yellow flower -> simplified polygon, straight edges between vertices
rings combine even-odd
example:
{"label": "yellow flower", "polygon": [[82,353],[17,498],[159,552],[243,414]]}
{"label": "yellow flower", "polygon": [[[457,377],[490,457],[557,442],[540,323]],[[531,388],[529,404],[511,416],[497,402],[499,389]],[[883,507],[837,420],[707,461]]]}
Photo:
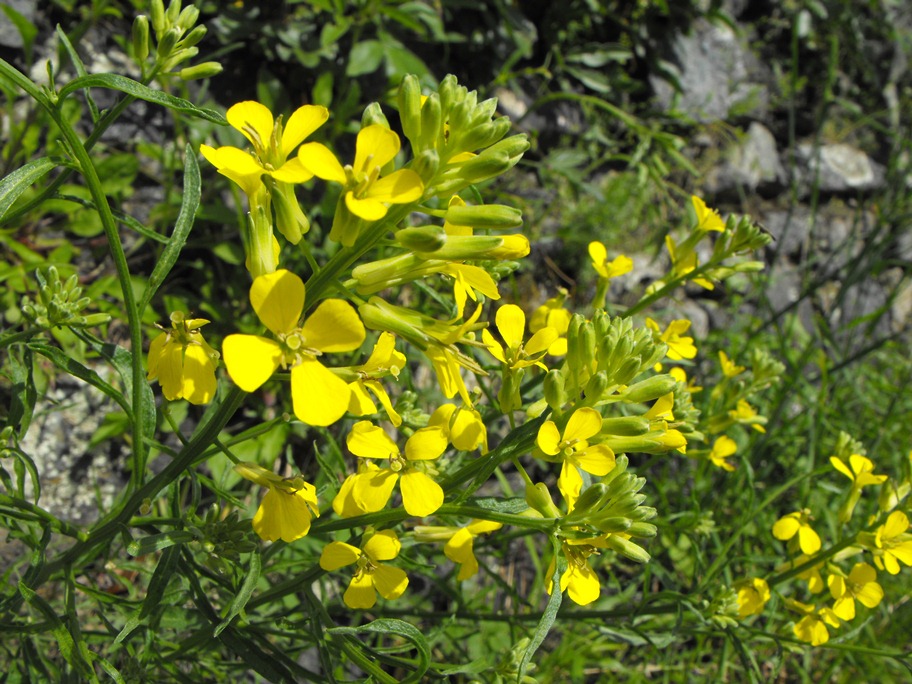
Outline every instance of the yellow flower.
{"label": "yellow flower", "polygon": [[[675,278],[679,278],[695,270],[698,265],[698,261],[696,253],[692,249],[688,249],[681,252],[671,236],[667,234],[665,241],[672,264],[672,271],[671,275]],[[714,290],[714,284],[705,278],[693,278],[691,281],[707,290]]]}
{"label": "yellow flower", "polygon": [[900,569],[899,561],[908,566],[912,566],[912,536],[906,532],[910,525],[908,517],[901,511],[893,511],[889,516],[884,524],[876,529],[875,538],[874,562],[879,569],[885,569],[889,574],[896,575]]}
{"label": "yellow flower", "polygon": [[550,327],[539,329],[524,345],[523,340],[525,332],[526,318],[522,308],[509,303],[499,308],[495,316],[495,324],[506,346],[500,344],[486,328],[482,332],[482,340],[494,357],[499,361],[514,370],[534,365],[546,370],[548,369],[540,360],[559,336],[558,331]]}
{"label": "yellow flower", "polygon": [[215,374],[219,354],[206,343],[198,329],[210,322],[205,319],[185,319],[182,312],[173,312],[170,317],[172,326],[152,341],[149,348],[147,380],[159,380],[164,395],[169,401],[184,399],[194,404],[205,404],[212,400],[217,386]]}
{"label": "yellow flower", "polygon": [[725,377],[730,378],[735,377],[747,369],[743,366],[736,365],[732,360],[731,361],[724,351],[720,350],[718,353],[722,370]]}
{"label": "yellow flower", "polygon": [[367,540],[360,549],[346,543],[335,541],[324,547],[320,560],[320,566],[323,570],[332,571],[349,565],[356,564],[355,574],[343,596],[343,600],[350,609],[370,609],[375,605],[377,592],[386,600],[391,600],[401,597],[408,585],[408,577],[402,569],[385,565],[384,561],[392,560],[398,556],[402,545],[394,531],[385,530],[376,533]]}
{"label": "yellow flower", "polygon": [[440,272],[454,278],[454,297],[457,307],[457,318],[461,318],[464,314],[465,305],[468,297],[474,302],[478,301],[476,290],[492,300],[500,299],[497,284],[486,270],[480,267],[468,264],[456,263],[447,263],[440,268]]}
{"label": "yellow flower", "polygon": [[240,475],[268,489],[253,519],[253,529],[263,540],[273,542],[279,539],[290,543],[306,535],[310,529],[312,517],[319,516],[318,502],[315,487],[299,477],[291,478],[283,478],[253,463],[239,463],[234,468]]}
{"label": "yellow flower", "polygon": [[697,230],[708,231],[724,232],[725,228],[725,224],[716,210],[709,208],[703,200],[697,196],[693,195],[691,199],[697,218]]}
{"label": "yellow flower", "polygon": [[764,425],[767,421],[767,418],[759,415],[755,409],[744,399],[740,399],[737,403],[736,409],[728,411],[730,419],[734,422],[741,424],[745,424],[750,426],[759,432],[764,433],[766,432]]}
{"label": "yellow flower", "polygon": [[860,488],[868,485],[881,484],[887,480],[887,475],[877,475],[873,474],[874,466],[873,462],[866,457],[858,454],[850,454],[848,465],[838,457],[834,456],[830,456],[830,462],[833,467],[852,481],[853,488]]}
{"label": "yellow flower", "polygon": [[810,512],[807,508],[803,510],[791,513],[779,519],[773,526],[772,531],[774,536],[778,539],[785,541],[797,536],[798,545],[802,552],[810,556],[818,552],[821,547],[821,541],[818,535],[809,524]]}
{"label": "yellow flower", "polygon": [[576,410],[569,418],[562,435],[554,421],[547,421],[540,427],[536,441],[539,448],[552,461],[558,461],[562,463],[561,473],[558,480],[558,487],[571,508],[579,496],[583,482],[580,470],[599,477],[606,475],[615,467],[615,454],[608,446],[601,444],[589,445],[587,440],[601,432],[602,420],[601,413],[589,407]]}
{"label": "yellow flower", "polygon": [[[354,425],[346,440],[346,444],[352,453],[361,458],[390,460],[388,467],[357,474],[351,480],[350,496],[360,510],[368,513],[378,511],[385,507],[397,482],[399,480],[404,509],[412,516],[423,517],[432,514],[441,507],[444,497],[443,489],[425,472],[434,470],[425,462],[439,458],[447,447],[446,433],[440,427],[428,427],[417,430],[406,442],[404,456],[400,451],[396,443],[380,428],[367,421],[360,421]],[[338,498],[344,495],[341,489]]]}
{"label": "yellow flower", "polygon": [[568,310],[562,307],[567,295],[566,291],[562,287],[560,295],[550,298],[535,310],[529,320],[529,331],[533,334],[547,327],[551,327],[557,331],[559,336],[548,348],[548,354],[554,356],[565,356],[568,349],[567,334],[572,316]]}
{"label": "yellow flower", "polygon": [[[588,562],[588,557],[593,554],[598,554],[600,549],[608,547],[604,537],[593,538],[574,540],[566,540],[562,542],[562,550],[567,560],[567,568],[560,578],[560,586],[561,592],[568,591],[568,596],[579,605],[587,605],[597,600],[600,594],[600,586],[598,575],[593,571]],[[556,559],[552,559],[545,576],[546,586],[546,591],[550,595],[553,589],[553,577],[555,570]]]}
{"label": "yellow flower", "polygon": [[833,574],[828,576],[827,583],[834,601],[833,610],[840,619],[847,621],[854,619],[855,615],[855,607],[854,603],[856,599],[866,607],[873,608],[879,604],[884,595],[883,589],[876,581],[876,572],[873,567],[865,563],[856,563],[847,577]]}
{"label": "yellow flower", "polygon": [[479,566],[473,550],[474,540],[477,536],[495,531],[502,527],[501,523],[483,520],[474,520],[466,526],[458,529],[448,541],[444,547],[444,553],[448,559],[461,566],[456,580],[462,581],[468,579],[477,574]]}
{"label": "yellow flower", "polygon": [[294,413],[302,422],[318,426],[327,426],[340,419],[349,406],[351,391],[347,383],[317,360],[321,354],[351,351],[359,348],[365,337],[365,329],[354,309],[346,301],[335,299],[323,300],[303,324],[299,325],[305,302],[305,286],[298,276],[285,269],[255,278],[250,291],[251,303],[260,320],[275,336],[275,340],[259,336],[239,334],[229,335],[222,344],[226,367],[233,381],[244,391],[253,392],[267,381],[280,366],[291,369],[291,387]]}
{"label": "yellow flower", "polygon": [[485,424],[478,411],[470,407],[462,407],[458,408],[453,404],[446,403],[438,407],[431,416],[428,422],[428,427],[439,427],[445,431],[448,441],[460,451],[472,451],[480,447],[483,454],[487,452],[487,433]]}
{"label": "yellow flower", "polygon": [[619,255],[609,262],[607,258],[607,250],[604,244],[598,241],[591,241],[588,246],[588,253],[592,261],[593,268],[602,279],[610,279],[627,273],[633,270],[633,261],[628,257],[624,255]]}
{"label": "yellow flower", "polygon": [[668,346],[667,357],[672,360],[692,359],[696,357],[697,351],[692,338],[683,335],[691,327],[691,322],[685,319],[679,319],[671,321],[663,333],[658,323],[650,318],[646,318],[646,326],[655,332],[659,334],[660,340]]}
{"label": "yellow flower", "polygon": [[754,615],[760,614],[771,597],[770,589],[767,583],[764,579],[755,577],[741,582],[737,586],[737,592],[739,615],[741,619]]}
{"label": "yellow flower", "polygon": [[397,378],[400,371],[404,367],[407,360],[405,355],[395,350],[395,335],[384,331],[379,337],[366,363],[353,369],[359,376],[356,381],[349,383],[351,395],[348,411],[355,415],[361,416],[376,413],[377,409],[368,391],[374,394],[383,407],[392,424],[397,427],[402,424],[402,419],[395,410],[389,396],[378,378],[391,375]]}
{"label": "yellow flower", "polygon": [[362,128],[357,135],[354,165],[344,167],[327,147],[319,143],[307,143],[300,148],[298,158],[303,166],[322,179],[342,184],[345,188],[344,202],[349,211],[354,215],[367,221],[377,221],[387,214],[387,204],[401,204],[419,200],[425,190],[418,174],[408,169],[401,169],[381,177],[383,168],[393,161],[400,148],[400,140],[396,133],[378,123]]}
{"label": "yellow flower", "polygon": [[793,600],[788,600],[788,605],[791,609],[804,614],[803,618],[794,625],[793,632],[798,639],[814,646],[819,646],[828,641],[829,637],[828,625],[837,629],[841,624],[839,618],[833,610],[827,607],[817,609],[813,606]]}
{"label": "yellow flower", "polygon": [[737,446],[734,440],[727,436],[722,435],[713,444],[709,457],[711,462],[716,466],[730,472],[735,471],[735,466],[728,461],[728,457],[734,455],[737,450]]}
{"label": "yellow flower", "polygon": [[695,385],[695,379],[689,379],[686,372],[683,368],[675,366],[668,370],[668,374],[672,376],[676,381],[686,385],[686,390],[692,394],[698,393],[703,390],[703,387]]}
{"label": "yellow flower", "polygon": [[[813,594],[818,594],[824,590],[825,584],[821,575],[820,571],[822,564],[816,564],[801,572],[796,577],[807,581],[808,585],[808,591]],[[799,567],[811,559],[809,555],[801,554],[790,563],[787,567]]]}

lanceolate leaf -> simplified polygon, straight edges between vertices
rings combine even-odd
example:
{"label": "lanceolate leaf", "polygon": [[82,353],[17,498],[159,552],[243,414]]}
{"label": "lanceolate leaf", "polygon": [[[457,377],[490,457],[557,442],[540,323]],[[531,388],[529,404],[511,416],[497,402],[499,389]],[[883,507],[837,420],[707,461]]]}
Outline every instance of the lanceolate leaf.
{"label": "lanceolate leaf", "polygon": [[0,182],[0,226],[3,218],[19,196],[33,184],[39,180],[52,169],[63,164],[63,160],[52,157],[44,157],[30,161],[8,175]]}

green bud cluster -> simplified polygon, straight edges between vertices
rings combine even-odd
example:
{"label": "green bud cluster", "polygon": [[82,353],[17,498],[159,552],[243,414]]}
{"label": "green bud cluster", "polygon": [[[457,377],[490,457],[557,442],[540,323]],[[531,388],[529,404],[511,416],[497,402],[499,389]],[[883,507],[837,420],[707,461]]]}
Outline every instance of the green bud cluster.
{"label": "green bud cluster", "polygon": [[[150,26],[155,35],[154,65],[150,71],[156,73],[160,71],[170,72],[197,55],[198,51],[197,45],[208,32],[205,26],[196,24],[199,18],[199,9],[192,4],[181,8],[181,0],[172,0],[166,9],[162,0],[150,0],[150,17],[143,15],[137,16],[132,27],[132,45],[134,59],[143,69],[146,76],[146,63],[152,51],[151,47]],[[181,68],[176,74],[183,80],[191,80],[211,77],[222,71],[222,66],[217,62],[205,62],[195,65]]]}
{"label": "green bud cluster", "polygon": [[35,325],[48,330],[55,327],[62,326],[73,328],[87,328],[105,324],[111,320],[111,316],[101,313],[87,314],[83,311],[93,304],[92,299],[82,295],[83,289],[78,283],[78,278],[76,274],[71,275],[66,281],[61,281],[59,273],[55,267],[51,265],[44,274],[39,269],[34,273],[39,283],[38,297],[37,301],[27,296],[22,299],[21,310],[26,319]]}
{"label": "green bud cluster", "polygon": [[238,511],[232,511],[225,517],[219,504],[213,504],[207,510],[204,517],[195,521],[196,525],[190,525],[187,529],[195,535],[197,545],[208,555],[205,564],[212,570],[222,573],[240,560],[240,554],[249,553],[257,549],[257,543],[252,537],[249,519],[242,519]]}

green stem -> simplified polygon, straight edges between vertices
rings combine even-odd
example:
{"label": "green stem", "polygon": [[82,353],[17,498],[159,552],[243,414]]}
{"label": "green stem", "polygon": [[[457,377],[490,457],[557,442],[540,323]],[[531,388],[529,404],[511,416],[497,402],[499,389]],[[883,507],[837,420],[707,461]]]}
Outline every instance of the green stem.
{"label": "green stem", "polygon": [[673,279],[664,285],[658,290],[644,297],[638,302],[623,312],[618,315],[622,318],[627,318],[643,310],[656,301],[661,299],[686,282],[700,277],[710,269],[717,265],[717,261],[712,259],[706,263],[698,266],[695,269]]}
{"label": "green stem", "polygon": [[10,334],[1,338],[0,339],[0,349],[1,349],[21,341],[27,341],[45,329],[40,326],[31,326],[28,328],[19,332]]}

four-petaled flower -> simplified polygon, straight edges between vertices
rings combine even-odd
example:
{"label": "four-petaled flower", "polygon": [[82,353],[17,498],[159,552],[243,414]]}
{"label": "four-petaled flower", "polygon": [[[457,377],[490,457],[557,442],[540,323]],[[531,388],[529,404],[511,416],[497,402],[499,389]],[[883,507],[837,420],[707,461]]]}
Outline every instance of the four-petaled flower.
{"label": "four-petaled flower", "polygon": [[540,360],[559,336],[558,331],[550,327],[539,329],[524,345],[523,340],[526,323],[525,314],[521,308],[511,303],[499,308],[495,316],[495,324],[506,345],[500,344],[486,328],[482,332],[482,338],[490,353],[499,361],[513,370],[535,365],[547,371],[547,368]]}
{"label": "four-petaled flower", "polygon": [[770,590],[767,582],[761,578],[755,577],[736,584],[739,615],[741,619],[754,615],[760,614],[769,600],[771,596]]}
{"label": "four-petaled flower", "polygon": [[853,488],[861,488],[868,485],[881,484],[887,480],[887,476],[873,474],[874,466],[873,462],[866,457],[858,454],[851,454],[849,457],[849,463],[847,464],[841,459],[835,456],[830,456],[830,462],[833,467],[851,480]]}
{"label": "four-petaled flower", "polygon": [[439,509],[443,502],[444,496],[443,489],[425,472],[432,469],[426,462],[441,457],[448,444],[445,431],[438,427],[428,427],[417,430],[406,442],[404,454],[382,428],[373,425],[368,421],[360,421],[354,425],[346,440],[349,450],[358,457],[369,459],[389,459],[388,467],[367,470],[350,476],[343,485],[333,504],[336,511],[366,513],[379,511],[387,504],[397,481],[400,481],[403,505],[409,515],[419,517],[430,515]]}
{"label": "four-petaled flower", "polygon": [[267,488],[266,492],[254,517],[252,525],[254,530],[263,540],[273,542],[280,539],[288,543],[292,542],[308,534],[313,516],[319,516],[318,501],[315,487],[300,477],[283,478],[253,463],[237,463],[234,470],[247,479]]}
{"label": "four-petaled flower", "polygon": [[[568,596],[579,605],[587,605],[598,599],[600,592],[600,584],[598,576],[590,566],[588,560],[589,556],[600,553],[599,549],[607,548],[607,543],[604,536],[592,538],[568,540],[562,541],[562,550],[567,562],[567,567],[560,579],[560,592],[568,591]],[[556,559],[552,559],[545,576],[546,590],[549,596],[553,589],[553,577],[556,565]]]}
{"label": "four-petaled flower", "polygon": [[529,330],[533,334],[547,327],[551,327],[557,331],[559,336],[548,348],[548,354],[554,356],[563,356],[567,354],[568,346],[567,335],[572,317],[570,311],[562,307],[567,295],[566,290],[561,289],[561,295],[550,298],[535,310],[529,320]]}
{"label": "four-petaled flower", "polygon": [[793,626],[793,632],[798,639],[814,646],[819,646],[828,641],[829,637],[828,625],[837,629],[841,624],[838,616],[830,607],[824,607],[817,609],[813,606],[789,598],[788,603],[789,608],[805,615]]}
{"label": "four-petaled flower", "polygon": [[672,360],[693,359],[697,353],[693,338],[684,335],[691,326],[691,322],[685,319],[679,319],[671,321],[663,333],[657,322],[650,318],[646,318],[646,326],[650,329],[659,334],[660,340],[668,346],[667,357]]}
{"label": "four-petaled flower", "polygon": [[619,255],[609,262],[607,256],[607,250],[604,244],[598,241],[591,241],[588,246],[588,253],[592,261],[593,268],[598,274],[600,278],[607,279],[614,278],[632,271],[633,267],[633,261],[625,255]]}
{"label": "four-petaled flower", "polygon": [[831,573],[826,580],[831,594],[835,601],[832,609],[840,619],[847,621],[854,619],[856,610],[854,603],[856,599],[866,607],[873,608],[879,604],[884,595],[883,590],[876,580],[877,576],[875,569],[866,563],[856,563],[847,577]]}
{"label": "four-petaled flower", "polygon": [[803,553],[811,556],[819,551],[821,544],[820,538],[810,525],[810,510],[805,510],[793,512],[782,517],[774,523],[772,530],[773,534],[777,539],[785,541],[790,540],[797,535],[797,545]]}
{"label": "four-petaled flower", "polygon": [[148,355],[148,380],[159,380],[165,398],[170,401],[184,399],[193,404],[203,404],[211,401],[217,386],[215,371],[219,354],[208,345],[198,329],[210,322],[205,319],[185,319],[181,312],[173,312],[170,317],[172,326],[151,342]]}
{"label": "four-petaled flower", "polygon": [[299,325],[305,302],[304,282],[296,275],[284,269],[255,278],[250,291],[251,303],[260,320],[276,336],[275,340],[253,335],[235,334],[226,337],[223,344],[225,364],[231,378],[243,391],[252,392],[265,383],[280,366],[291,369],[291,387],[294,413],[303,422],[318,426],[327,426],[341,418],[348,408],[351,391],[347,383],[317,360],[320,354],[352,351],[360,347],[365,337],[365,329],[357,313],[349,303],[336,299],[323,300],[303,324]]}
{"label": "four-petaled flower", "polygon": [[408,585],[408,578],[404,570],[383,564],[398,557],[402,544],[393,530],[383,530],[372,535],[360,549],[344,542],[333,541],[324,548],[319,563],[322,570],[331,571],[353,564],[357,565],[355,574],[343,596],[344,603],[351,609],[370,609],[375,605],[377,592],[386,600],[392,600],[402,596]]}
{"label": "four-petaled flower", "polygon": [[739,399],[737,403],[736,408],[728,412],[729,418],[734,422],[747,425],[762,433],[766,432],[764,425],[767,421],[766,417],[759,415],[757,411],[744,399]]}
{"label": "four-petaled flower", "polygon": [[725,223],[721,218],[717,210],[708,207],[702,199],[692,194],[692,202],[697,218],[697,229],[705,231],[725,232]]}
{"label": "four-petaled flower", "polygon": [[726,459],[735,454],[737,450],[737,446],[734,440],[727,436],[721,435],[713,444],[709,457],[712,464],[725,470],[731,472],[735,470],[735,466]]}
{"label": "four-petaled flower", "polygon": [[405,355],[395,349],[395,335],[384,331],[379,337],[367,361],[353,369],[358,374],[358,379],[348,384],[351,391],[349,411],[355,415],[361,416],[376,413],[377,409],[368,391],[374,394],[383,407],[392,424],[397,427],[402,424],[402,419],[395,410],[388,394],[379,379],[388,375],[398,378],[399,373],[405,366],[407,360]]}
{"label": "four-petaled flower", "polygon": [[736,365],[734,361],[730,359],[724,351],[720,350],[718,354],[722,371],[725,377],[730,378],[735,377],[747,369],[744,366]]}
{"label": "four-petaled flower", "polygon": [[905,513],[897,510],[891,513],[884,524],[878,527],[875,534],[875,540],[874,561],[879,569],[884,569],[893,576],[900,572],[900,561],[908,566],[912,566],[912,536],[906,532],[910,525],[910,521]]}
{"label": "four-petaled flower", "polygon": [[485,424],[479,412],[471,407],[457,407],[453,404],[447,403],[439,406],[433,413],[428,422],[428,427],[440,427],[445,431],[448,441],[459,451],[472,451],[480,447],[483,454],[487,452],[487,433]]}
{"label": "four-petaled flower", "polygon": [[602,425],[602,415],[594,409],[586,407],[577,410],[570,416],[562,435],[554,421],[547,421],[540,427],[536,442],[547,460],[562,462],[561,473],[558,480],[558,487],[571,508],[579,496],[583,483],[580,470],[599,477],[606,475],[615,467],[615,455],[611,448],[602,444],[589,445],[587,440],[600,432]]}

